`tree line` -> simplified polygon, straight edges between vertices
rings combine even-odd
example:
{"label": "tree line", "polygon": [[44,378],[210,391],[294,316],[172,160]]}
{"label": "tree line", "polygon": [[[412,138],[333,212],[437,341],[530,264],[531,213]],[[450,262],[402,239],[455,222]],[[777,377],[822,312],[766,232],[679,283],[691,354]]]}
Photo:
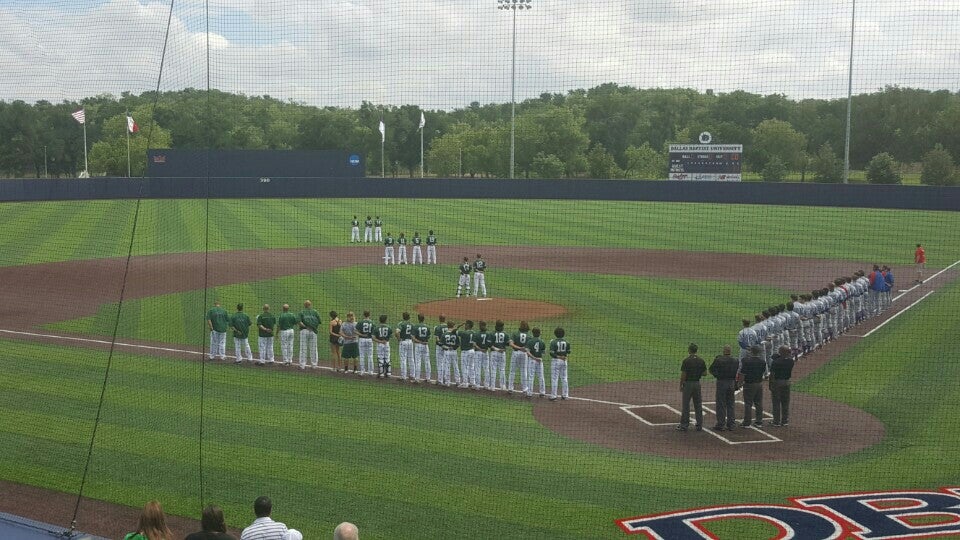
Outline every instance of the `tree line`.
{"label": "tree line", "polygon": [[[525,178],[666,178],[668,143],[695,143],[700,132],[710,131],[715,143],[743,143],[745,169],[773,182],[797,174],[805,181],[838,182],[842,179],[846,99],[790,99],[781,94],[761,95],[740,91],[717,94],[686,89],[642,89],[610,83],[560,94],[545,94],[518,104],[516,126],[516,175]],[[0,101],[0,175],[8,177],[76,176],[83,168],[83,130],[69,114],[82,107],[86,110],[91,175],[126,175],[126,113],[133,115],[141,130],[130,138],[134,177],[144,173],[146,147],[203,149],[340,149],[364,154],[369,174],[380,174],[380,119],[386,124],[385,169],[390,176],[419,175],[420,160],[420,108],[414,105],[380,106],[365,101],[357,108],[319,107],[263,96],[247,96],[212,90],[185,89],[171,92],[96,96],[57,104],[46,102]],[[923,165],[922,181],[937,184],[956,182],[952,156],[960,154],[960,93],[893,86],[852,98],[851,169],[864,169],[870,181],[897,182],[898,163]],[[426,174],[434,176],[506,177],[509,170],[510,104],[475,104],[449,111],[425,111]]]}

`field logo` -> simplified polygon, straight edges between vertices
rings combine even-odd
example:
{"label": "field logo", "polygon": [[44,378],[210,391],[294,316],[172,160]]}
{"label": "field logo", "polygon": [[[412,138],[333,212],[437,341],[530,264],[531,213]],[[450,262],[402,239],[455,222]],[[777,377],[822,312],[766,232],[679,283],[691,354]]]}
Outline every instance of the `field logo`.
{"label": "field logo", "polygon": [[789,499],[795,506],[758,504],[722,506],[628,518],[615,521],[622,530],[630,534],[644,534],[648,539],[693,540],[716,539],[706,528],[707,523],[729,519],[757,519],[771,524],[779,530],[775,540],[798,538],[814,540],[827,540],[845,538],[884,540],[922,538],[960,534],[960,487],[929,491],[925,490],[853,493]]}
{"label": "field logo", "polygon": [[348,160],[350,165],[353,166],[359,166],[361,160],[359,155],[353,154],[354,155],[350,155]]}

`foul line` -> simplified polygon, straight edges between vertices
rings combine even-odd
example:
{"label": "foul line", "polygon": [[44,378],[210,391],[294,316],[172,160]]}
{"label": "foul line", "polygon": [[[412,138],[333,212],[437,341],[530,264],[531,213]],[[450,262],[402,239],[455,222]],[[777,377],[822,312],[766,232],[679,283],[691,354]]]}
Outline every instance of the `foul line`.
{"label": "foul line", "polygon": [[896,313],[872,330],[863,335],[862,337],[866,338],[914,306],[935,292],[933,291],[929,291],[923,296],[905,308]]}
{"label": "foul line", "polygon": [[955,262],[932,275],[928,278],[924,280],[924,283],[915,284],[914,286],[910,288],[905,290],[901,290],[899,295],[893,298],[892,301],[895,301],[899,299],[922,285],[927,282],[931,281],[943,273],[952,268],[958,264],[960,264],[960,260],[955,261]]}

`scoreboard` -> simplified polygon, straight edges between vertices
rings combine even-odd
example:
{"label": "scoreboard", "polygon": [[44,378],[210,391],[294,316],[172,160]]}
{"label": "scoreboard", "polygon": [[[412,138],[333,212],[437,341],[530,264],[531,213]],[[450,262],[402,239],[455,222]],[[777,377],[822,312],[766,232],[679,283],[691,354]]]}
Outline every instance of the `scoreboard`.
{"label": "scoreboard", "polygon": [[677,144],[669,146],[669,180],[727,181],[741,181],[743,146],[738,144],[692,144],[684,145]]}

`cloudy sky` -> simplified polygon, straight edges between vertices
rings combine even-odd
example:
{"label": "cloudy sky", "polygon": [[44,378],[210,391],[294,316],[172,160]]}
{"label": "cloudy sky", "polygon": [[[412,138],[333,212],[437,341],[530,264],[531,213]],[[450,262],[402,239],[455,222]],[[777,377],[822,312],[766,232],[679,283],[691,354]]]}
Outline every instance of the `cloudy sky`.
{"label": "cloudy sky", "polygon": [[[292,99],[318,105],[358,106],[361,101],[450,109],[468,104],[510,101],[511,13],[499,11],[495,0],[210,0],[210,36],[207,40],[203,0],[175,0],[162,76],[160,62],[171,0],[0,0],[0,99],[61,101],[102,93],[141,92],[159,85],[164,89],[206,88],[208,41],[211,86],[227,91]],[[783,93],[793,97],[838,97],[846,95],[851,0],[533,0],[533,8],[517,16],[517,94],[522,98],[611,82],[642,87],[685,87],[722,92],[740,89],[760,93]],[[957,91],[960,86],[960,11],[957,0],[861,0],[858,5],[853,91],[871,91],[890,84]]]}

